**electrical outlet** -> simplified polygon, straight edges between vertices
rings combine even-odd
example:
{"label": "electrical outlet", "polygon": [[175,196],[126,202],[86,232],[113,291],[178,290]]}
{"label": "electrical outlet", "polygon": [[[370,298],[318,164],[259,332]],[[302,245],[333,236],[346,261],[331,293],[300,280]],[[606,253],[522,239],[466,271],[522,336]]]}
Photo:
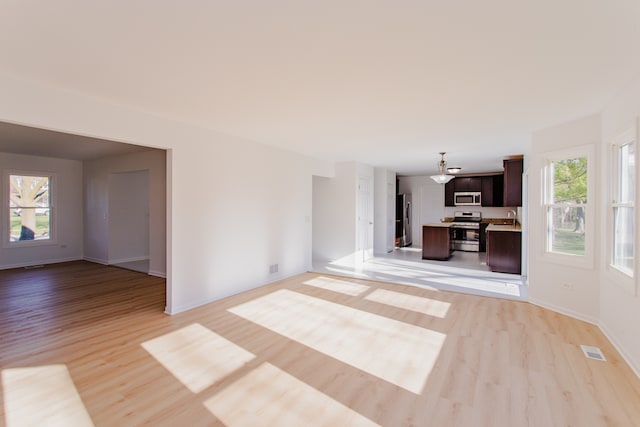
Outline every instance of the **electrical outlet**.
{"label": "electrical outlet", "polygon": [[277,273],[278,271],[279,266],[277,263],[269,266],[269,273],[272,274]]}
{"label": "electrical outlet", "polygon": [[569,282],[563,282],[561,286],[563,286],[561,287],[568,290],[572,290],[573,288],[573,284]]}

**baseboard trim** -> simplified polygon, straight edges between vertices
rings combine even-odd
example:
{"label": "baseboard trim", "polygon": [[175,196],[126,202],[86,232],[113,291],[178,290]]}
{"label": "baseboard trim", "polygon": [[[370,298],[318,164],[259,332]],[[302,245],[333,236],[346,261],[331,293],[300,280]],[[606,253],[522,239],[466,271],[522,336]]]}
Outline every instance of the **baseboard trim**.
{"label": "baseboard trim", "polygon": [[149,275],[162,278],[166,278],[166,273],[164,272],[152,270],[151,269],[148,273]]}
{"label": "baseboard trim", "polygon": [[604,324],[600,323],[598,326],[602,332],[609,341],[618,352],[637,377],[640,378],[640,367],[634,364],[630,356],[625,352],[623,348],[615,337]]}
{"label": "baseboard trim", "polygon": [[143,256],[139,257],[135,257],[119,259],[109,259],[108,262],[109,265],[127,263],[127,262],[131,262],[144,261],[149,260],[149,256]]}
{"label": "baseboard trim", "polygon": [[640,377],[640,368],[633,363],[633,359],[624,351],[624,347],[620,345],[618,340],[616,340],[614,335],[608,330],[606,326],[597,319],[574,311],[565,309],[558,306],[541,301],[534,298],[529,298],[529,302],[535,305],[579,320],[584,321],[598,327],[612,345],[618,352],[626,363],[639,379]]}
{"label": "baseboard trim", "polygon": [[228,294],[217,296],[204,301],[193,302],[176,307],[170,311],[165,307],[165,314],[172,315],[178,314],[225,298],[245,292],[251,290],[270,285],[270,284],[296,276],[302,274],[306,272],[304,269],[300,271],[285,275],[277,275],[278,277],[271,280],[263,284],[255,286],[251,286],[246,288],[240,289],[235,292]]}
{"label": "baseboard trim", "polygon": [[592,324],[599,327],[599,322],[597,318],[585,315],[576,311],[571,310],[552,304],[546,302],[535,298],[529,297],[528,300],[531,304],[542,307],[567,316]]}
{"label": "baseboard trim", "polygon": [[83,257],[70,257],[66,258],[52,259],[42,260],[38,260],[30,261],[19,263],[3,265],[0,265],[0,270],[10,269],[21,268],[40,265],[45,265],[77,261],[83,260]]}
{"label": "baseboard trim", "polygon": [[103,260],[101,259],[84,256],[83,259],[83,260],[103,265],[109,265],[107,260]]}

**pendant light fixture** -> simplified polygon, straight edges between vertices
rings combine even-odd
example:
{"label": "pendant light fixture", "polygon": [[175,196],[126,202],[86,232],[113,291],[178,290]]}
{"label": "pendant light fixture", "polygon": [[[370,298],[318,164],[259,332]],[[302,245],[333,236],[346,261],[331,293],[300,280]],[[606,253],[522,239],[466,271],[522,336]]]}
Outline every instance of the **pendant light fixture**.
{"label": "pendant light fixture", "polygon": [[445,160],[444,161],[444,156],[447,152],[440,152],[441,158],[438,164],[439,172],[441,172],[437,175],[433,175],[429,177],[439,184],[445,184],[449,182],[455,176],[446,174],[447,170],[447,164]]}

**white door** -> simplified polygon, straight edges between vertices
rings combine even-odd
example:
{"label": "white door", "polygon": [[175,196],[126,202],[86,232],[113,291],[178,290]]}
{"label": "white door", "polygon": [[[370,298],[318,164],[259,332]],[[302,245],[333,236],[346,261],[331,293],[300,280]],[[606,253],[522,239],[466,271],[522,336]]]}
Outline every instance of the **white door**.
{"label": "white door", "polygon": [[385,247],[387,252],[392,252],[395,246],[395,218],[396,210],[395,206],[396,200],[395,189],[395,185],[392,181],[387,184],[387,213],[386,236]]}
{"label": "white door", "polygon": [[358,190],[357,233],[357,240],[358,246],[357,251],[356,260],[360,261],[365,261],[373,256],[373,213],[370,205],[371,199],[370,177],[359,177]]}

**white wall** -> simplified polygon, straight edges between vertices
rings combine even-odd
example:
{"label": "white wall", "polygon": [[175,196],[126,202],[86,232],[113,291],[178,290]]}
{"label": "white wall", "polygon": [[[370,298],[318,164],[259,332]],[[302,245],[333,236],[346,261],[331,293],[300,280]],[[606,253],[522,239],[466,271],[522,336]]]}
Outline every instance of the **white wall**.
{"label": "white wall", "polygon": [[384,254],[393,251],[395,244],[395,231],[396,173],[383,168],[374,168],[374,254]]}
{"label": "white wall", "polygon": [[[529,213],[530,217],[529,244],[529,299],[533,302],[596,323],[599,315],[599,307],[598,258],[595,259],[592,267],[587,268],[555,262],[544,256],[545,248],[544,210],[541,204],[543,191],[541,179],[546,153],[576,147],[588,145],[598,146],[601,138],[601,119],[599,114],[587,117],[533,133],[533,143],[529,169]],[[601,195],[601,188],[597,188],[595,194],[589,193],[589,204],[596,206]],[[598,158],[594,157],[589,166],[590,172],[597,175],[599,171]],[[595,227],[594,248],[598,248],[600,244],[597,227]],[[561,286],[564,282],[573,286],[570,290]]]}
{"label": "white wall", "polygon": [[[603,239],[601,258],[604,264],[600,275],[601,282],[600,289],[600,321],[603,329],[633,367],[636,373],[640,375],[640,311],[640,300],[637,275],[634,283],[636,292],[630,292],[621,286],[619,276],[605,266],[609,258],[606,248],[611,235],[606,232],[610,229],[606,223],[606,214],[608,210],[607,202],[608,198],[603,196],[600,213],[600,221]],[[609,145],[613,137],[620,132],[631,126],[636,126],[636,151],[639,143],[638,120],[640,116],[640,78],[625,87],[612,99],[604,109],[602,115],[602,142],[600,154],[605,159],[609,154]],[[610,180],[611,174],[608,161],[603,166],[603,171],[601,175],[601,188],[606,189]],[[640,188],[640,174],[636,171],[636,188]],[[636,222],[640,217],[640,209],[636,209]],[[636,259],[640,251],[636,245]]]}
{"label": "white wall", "polygon": [[[115,246],[116,253],[110,254],[110,242],[113,237],[120,241],[117,236],[128,232],[128,225],[122,224],[115,220],[110,222],[109,177],[113,174],[120,174],[131,172],[148,171],[149,177],[148,184],[149,226],[148,253],[150,274],[165,276],[167,271],[166,202],[166,152],[162,150],[149,150],[140,152],[84,162],[84,198],[85,208],[84,255],[86,259],[108,265],[112,261],[117,261],[119,251]],[[116,201],[110,208],[115,209],[127,209]],[[115,226],[115,230],[109,228]]]}
{"label": "white wall", "polygon": [[[52,184],[52,192],[54,196],[52,217],[55,217],[54,222],[56,237],[55,244],[51,244],[25,247],[16,247],[6,248],[4,244],[0,244],[0,268],[9,268],[81,259],[83,250],[82,231],[83,218],[82,213],[82,163],[78,161],[51,158],[0,153],[0,178],[2,189],[0,193],[5,197],[8,191],[9,184],[5,180],[5,171],[48,172],[55,174],[55,180]],[[0,218],[4,228],[8,223],[8,209],[1,209]],[[2,206],[8,207],[6,200]]]}
{"label": "white wall", "polygon": [[355,233],[355,207],[351,198],[353,189],[352,180],[337,172],[336,177],[332,178],[313,176],[313,198],[312,253],[313,260],[324,262],[339,259],[353,254],[355,250],[355,243],[352,237]]}
{"label": "white wall", "polygon": [[356,233],[356,192],[357,172],[354,163],[338,163],[335,167],[335,176],[330,178],[313,176],[313,231],[312,246],[313,260],[325,262],[340,259],[346,257],[353,257],[356,249],[355,237]]}
{"label": "white wall", "polygon": [[[363,253],[373,253],[373,239],[374,199],[374,184],[373,167],[353,162],[344,162],[335,165],[335,174],[334,178],[313,177],[313,259],[322,262],[341,260],[347,263],[362,261]],[[360,203],[362,195],[358,187],[361,178],[369,181],[369,194],[365,202],[367,206],[363,207]],[[367,227],[370,238],[361,249],[360,234],[360,227]],[[358,222],[359,209],[365,209],[367,217]]]}
{"label": "white wall", "polygon": [[[149,199],[149,170],[129,172],[110,173],[108,179],[109,186],[108,197],[108,263],[112,264],[149,259],[150,218]],[[158,230],[164,234],[167,226]],[[166,209],[163,207],[160,212],[164,213]],[[166,194],[166,190],[160,194]]]}
{"label": "white wall", "polygon": [[399,193],[412,193],[413,207],[412,217],[413,221],[412,226],[413,246],[418,247],[422,247],[422,225],[429,223],[438,223],[444,217],[453,217],[455,211],[466,210],[480,211],[483,217],[490,218],[507,218],[507,212],[512,208],[496,207],[466,207],[465,209],[453,207],[448,207],[444,206],[444,190],[445,186],[434,181],[428,176],[404,176],[399,178]]}
{"label": "white wall", "polygon": [[[167,312],[175,313],[288,276],[303,272],[311,267],[311,175],[331,170],[326,163],[297,154],[178,122],[75,93],[23,80],[14,76],[0,74],[0,93],[4,94],[0,107],[0,121],[15,123],[77,134],[171,150],[168,156],[168,215]],[[279,274],[269,274],[269,265],[278,262]]]}

